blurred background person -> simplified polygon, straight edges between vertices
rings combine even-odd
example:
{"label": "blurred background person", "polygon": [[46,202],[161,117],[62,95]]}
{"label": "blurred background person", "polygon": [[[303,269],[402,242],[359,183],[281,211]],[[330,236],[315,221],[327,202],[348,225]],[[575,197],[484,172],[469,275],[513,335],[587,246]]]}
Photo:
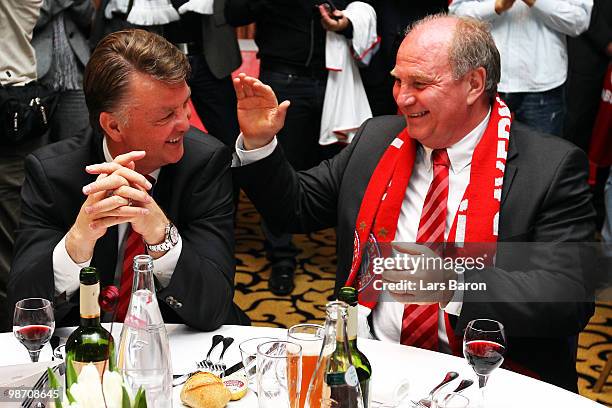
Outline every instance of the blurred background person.
{"label": "blurred background person", "polygon": [[471,17],[489,22],[492,26],[492,33],[501,56],[502,68],[501,81],[499,85],[500,96],[508,105],[518,120],[538,130],[559,136],[561,135],[565,109],[564,86],[567,76],[568,59],[567,54],[566,35],[577,36],[588,28],[593,0],[453,0],[449,6],[450,12],[458,15]]}
{"label": "blurred background person", "polygon": [[394,66],[398,48],[403,39],[406,28],[411,23],[431,14],[434,14],[448,10],[448,0],[423,0],[417,1],[395,0],[373,0],[371,2],[376,12],[377,20],[377,29],[380,39],[380,47],[378,51],[373,57],[371,63],[366,67],[361,68],[361,76],[373,116],[388,115],[393,115],[398,113],[397,106],[392,96],[392,91],[394,80],[390,73]]}
{"label": "blurred background person", "polygon": [[54,141],[82,134],[89,126],[88,114],[82,87],[84,68],[89,59],[90,53],[88,38],[94,13],[94,7],[91,0],[44,0],[34,34],[32,42],[36,52],[37,68],[37,74],[40,82],[57,92],[58,98],[55,114],[52,120],[50,138]]}
{"label": "blurred background person", "polygon": [[[36,68],[35,51],[31,44],[32,35],[42,4],[42,0],[2,0],[0,4],[0,34],[3,44],[0,48],[0,83],[1,87],[12,86],[23,86],[36,80]],[[19,220],[20,189],[24,178],[23,160],[26,155],[42,144],[42,140],[34,140],[21,146],[3,144],[0,148],[0,212],[0,331],[10,331],[10,323],[12,316],[8,317],[7,290],[8,275],[12,258],[14,240],[14,232]],[[3,110],[0,114],[5,115]]]}
{"label": "blurred background person", "polygon": [[[328,73],[325,64],[326,30],[323,25],[321,14],[317,6],[325,1],[302,0],[287,2],[283,0],[226,0],[225,12],[228,23],[236,27],[253,23],[257,25],[255,40],[259,50],[260,68],[259,79],[270,85],[279,99],[291,101],[284,128],[278,133],[278,140],[293,168],[297,170],[307,169],[339,151],[341,147],[335,144],[324,149],[318,144],[322,112]],[[287,295],[294,290],[294,276],[297,264],[296,257],[299,251],[292,241],[292,235],[270,230],[263,221],[262,228],[266,238],[265,245],[272,272],[268,284],[270,290],[276,295]],[[348,18],[340,12],[352,1],[338,0],[333,2],[337,15],[337,23],[328,28],[348,38],[352,37],[352,27]]]}

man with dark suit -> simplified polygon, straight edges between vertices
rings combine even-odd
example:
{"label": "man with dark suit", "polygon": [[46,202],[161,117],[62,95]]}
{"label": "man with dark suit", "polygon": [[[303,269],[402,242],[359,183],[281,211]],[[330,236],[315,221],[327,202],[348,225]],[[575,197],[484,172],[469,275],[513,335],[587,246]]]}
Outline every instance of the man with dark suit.
{"label": "man with dark suit", "polygon": [[23,213],[17,237],[15,257],[10,274],[9,291],[12,303],[24,297],[42,297],[55,300],[56,325],[75,325],[78,321],[78,271],[85,266],[96,266],[100,272],[102,285],[120,285],[116,318],[121,321],[125,314],[131,291],[131,258],[145,250],[153,259],[161,311],[166,322],[181,322],[202,330],[213,330],[225,323],[247,323],[248,319],[232,304],[234,284],[232,180],[229,171],[231,151],[215,139],[189,127],[189,88],[185,81],[189,71],[187,57],[160,36],[141,30],[127,30],[114,33],[102,40],[94,51],[85,71],[84,90],[94,134],[62,141],[39,150],[26,158],[26,177],[22,192]]}
{"label": "man with dark suit", "polygon": [[[494,250],[509,241],[555,243],[543,248],[527,244],[531,269],[520,269],[522,257],[497,251],[494,263],[463,277],[466,282],[486,283],[486,292],[438,290],[434,301],[419,296],[419,291],[390,290],[379,293],[380,299],[365,298],[366,291],[360,291],[360,303],[377,339],[449,352],[460,352],[462,332],[471,319],[484,318],[499,320],[505,327],[509,345],[507,356],[508,367],[577,392],[575,336],[583,329],[593,311],[582,274],[558,247],[562,244],[590,240],[594,231],[593,211],[587,186],[587,159],[579,149],[557,138],[534,131],[512,120],[508,107],[495,95],[500,76],[499,54],[486,26],[474,20],[437,15],[417,23],[402,42],[392,74],[395,78],[394,97],[403,115],[374,118],[364,123],[351,145],[337,156],[306,172],[294,172],[273,138],[282,125],[289,101],[278,104],[270,87],[241,74],[235,81],[242,134],[236,144],[241,166],[235,172],[240,184],[265,218],[278,229],[301,233],[336,226],[338,259],[336,289],[348,283],[367,290],[368,286],[367,270],[360,269],[366,242],[375,244],[406,243],[484,243]],[[447,277],[434,267],[425,268],[421,265],[412,269],[384,270],[380,279],[387,284],[418,279],[425,283],[439,283]],[[424,245],[406,244],[393,248],[430,259],[438,256]],[[365,319],[360,320],[360,331],[368,324]]]}

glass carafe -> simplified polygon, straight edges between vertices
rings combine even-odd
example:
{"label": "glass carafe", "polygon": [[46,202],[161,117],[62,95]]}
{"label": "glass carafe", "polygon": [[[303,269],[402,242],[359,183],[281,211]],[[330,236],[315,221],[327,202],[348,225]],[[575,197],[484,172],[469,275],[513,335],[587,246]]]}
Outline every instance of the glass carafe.
{"label": "glass carafe", "polygon": [[153,275],[153,259],[148,255],[139,255],[134,258],[134,277],[130,302],[122,329],[117,361],[117,366],[134,397],[141,387],[145,392],[148,407],[172,407],[172,380],[171,359],[167,334],[156,297]]}
{"label": "glass carafe", "polygon": [[356,369],[353,363],[348,341],[347,330],[348,305],[340,300],[326,304],[326,318],[323,343],[314,373],[310,382],[306,402],[306,407],[311,408],[363,408],[363,398]]}

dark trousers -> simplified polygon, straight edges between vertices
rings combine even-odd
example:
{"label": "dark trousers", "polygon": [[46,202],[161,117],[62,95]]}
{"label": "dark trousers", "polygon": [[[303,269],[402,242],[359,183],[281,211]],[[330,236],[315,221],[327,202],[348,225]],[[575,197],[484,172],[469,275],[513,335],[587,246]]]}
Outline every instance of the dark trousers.
{"label": "dark trousers", "polygon": [[239,133],[239,127],[237,117],[237,101],[232,82],[231,76],[219,79],[214,76],[207,65],[204,55],[190,55],[189,60],[192,70],[191,76],[187,82],[191,89],[191,99],[198,115],[209,133],[233,149],[237,137]]}
{"label": "dark trousers", "polygon": [[24,159],[27,154],[47,143],[49,137],[46,135],[40,138],[19,146],[1,146],[0,151],[0,332],[9,331],[11,327],[13,309],[9,309],[7,298],[7,286],[10,267],[12,262],[15,237],[15,233],[19,223],[20,211],[20,190],[24,180]]}
{"label": "dark trousers", "polygon": [[517,120],[541,132],[561,136],[565,114],[564,85],[544,92],[528,92],[506,93],[500,93],[501,99],[505,101]]}
{"label": "dark trousers", "polygon": [[53,142],[79,135],[84,135],[90,127],[88,110],[85,101],[83,90],[58,91],[58,103],[55,110],[52,121],[50,137]]}
{"label": "dark trousers", "polygon": [[[278,142],[282,147],[288,160],[296,170],[305,170],[317,164],[326,156],[318,143],[321,117],[326,85],[326,77],[316,78],[299,76],[266,70],[262,70],[259,77],[262,82],[272,87],[279,102],[286,100],[291,102],[283,129],[277,134]],[[299,252],[292,242],[290,234],[278,233],[270,230],[264,223],[262,227],[266,240],[265,246],[268,258],[273,266],[280,265],[295,266],[295,257]]]}

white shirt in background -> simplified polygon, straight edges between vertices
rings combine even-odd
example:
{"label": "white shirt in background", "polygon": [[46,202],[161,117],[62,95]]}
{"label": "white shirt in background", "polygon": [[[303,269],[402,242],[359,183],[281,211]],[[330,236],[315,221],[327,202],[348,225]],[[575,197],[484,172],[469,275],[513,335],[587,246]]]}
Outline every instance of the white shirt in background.
{"label": "white shirt in background", "polygon": [[495,0],[453,0],[449,7],[449,12],[461,16],[465,16],[488,22],[492,25],[492,33],[501,57],[501,80],[498,87],[500,92],[541,92],[551,90],[565,83],[567,76],[568,59],[566,41],[566,35],[577,36],[587,30],[589,26],[593,0],[536,0],[531,8],[521,0],[516,0],[511,8],[499,15],[495,11]]}

